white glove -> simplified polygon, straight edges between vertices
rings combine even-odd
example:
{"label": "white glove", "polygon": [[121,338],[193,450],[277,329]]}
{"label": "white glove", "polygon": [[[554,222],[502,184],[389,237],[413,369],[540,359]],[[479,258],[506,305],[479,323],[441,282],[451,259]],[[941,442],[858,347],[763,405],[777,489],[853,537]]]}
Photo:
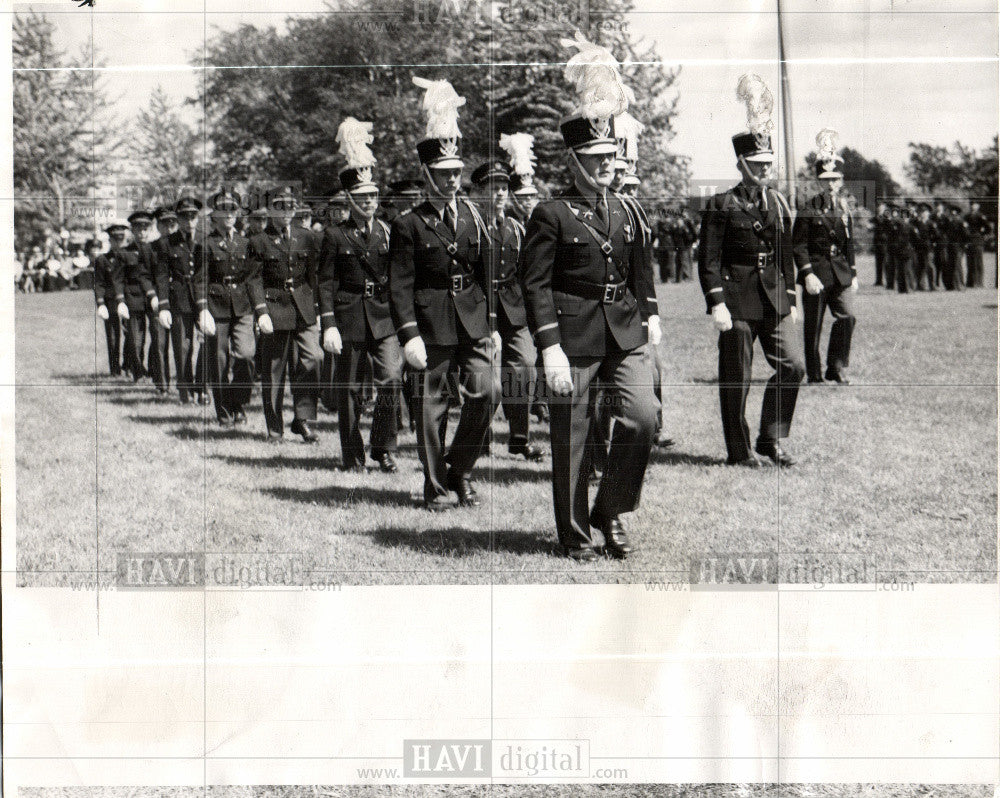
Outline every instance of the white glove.
{"label": "white glove", "polygon": [[545,380],[552,392],[557,395],[570,395],[573,390],[573,384],[571,368],[567,357],[559,344],[553,344],[542,351]]}
{"label": "white glove", "polygon": [[711,312],[713,323],[716,329],[720,332],[724,332],[729,330],[733,327],[731,315],[725,302],[714,305]]}
{"label": "white glove", "polygon": [[206,308],[202,310],[201,309],[198,320],[198,325],[206,336],[210,337],[216,335],[216,329],[214,319],[209,310]]}
{"label": "white glove", "polygon": [[107,307],[103,304],[97,306],[97,315],[103,320],[107,321],[109,318],[109,312]]}
{"label": "white glove", "polygon": [[662,339],[662,334],[659,317],[657,315],[653,315],[648,318],[647,324],[648,326],[648,343],[655,347],[659,345]]}
{"label": "white glove", "polygon": [[857,292],[859,289],[859,285],[858,278],[854,277],[851,282],[850,289],[853,292]]}
{"label": "white glove", "polygon": [[403,352],[406,362],[413,368],[417,370],[424,370],[427,366],[427,357],[425,345],[421,337],[417,336],[409,340],[404,346]]}
{"label": "white glove", "polygon": [[323,334],[323,338],[322,345],[324,350],[335,355],[341,354],[343,347],[342,340],[338,328],[332,327],[326,330]]}
{"label": "white glove", "polygon": [[267,335],[273,334],[274,330],[271,318],[266,312],[258,318],[258,326],[262,334]]}
{"label": "white glove", "polygon": [[813,274],[807,274],[804,280],[804,286],[807,292],[812,295],[818,295],[823,289],[823,283]]}
{"label": "white glove", "polygon": [[797,323],[798,319],[798,310],[796,305],[792,305],[790,311],[790,317],[793,324]]}
{"label": "white glove", "polygon": [[159,304],[158,299],[155,295],[150,298],[150,305],[151,309],[155,314],[158,310]]}
{"label": "white glove", "polygon": [[119,302],[117,309],[117,315],[123,320],[127,320],[131,317],[127,305],[123,302]]}
{"label": "white glove", "polygon": [[159,324],[165,329],[170,329],[172,322],[172,316],[170,310],[161,310],[158,314]]}
{"label": "white glove", "polygon": [[492,344],[495,351],[499,351],[502,346],[502,340],[499,332],[495,331],[491,335],[492,340]]}

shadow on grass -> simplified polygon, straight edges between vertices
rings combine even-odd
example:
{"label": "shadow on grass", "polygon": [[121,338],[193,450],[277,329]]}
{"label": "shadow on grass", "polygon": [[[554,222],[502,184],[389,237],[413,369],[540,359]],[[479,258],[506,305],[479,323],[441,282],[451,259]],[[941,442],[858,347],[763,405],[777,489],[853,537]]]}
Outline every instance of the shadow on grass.
{"label": "shadow on grass", "polygon": [[415,503],[409,491],[368,486],[349,486],[329,485],[319,488],[305,489],[282,487],[262,488],[260,492],[278,499],[318,505],[339,505],[359,503],[370,503],[391,504],[404,507],[414,507]]}
{"label": "shadow on grass", "polygon": [[196,419],[189,419],[190,423],[198,424],[195,426],[187,426],[166,430],[165,434],[180,440],[189,441],[199,441],[203,439],[220,440],[262,439],[261,433],[253,431],[244,426],[234,429],[218,427],[213,419],[209,424],[202,424]]}
{"label": "shadow on grass", "polygon": [[321,456],[309,457],[290,457],[281,453],[273,453],[265,449],[260,456],[210,455],[212,459],[220,460],[228,465],[258,467],[269,467],[285,469],[316,470],[321,469],[339,473],[337,469],[340,463],[339,457],[325,457]]}
{"label": "shadow on grass", "polygon": [[695,454],[670,449],[654,448],[651,453],[650,461],[658,464],[679,465],[714,466],[726,465],[726,459],[723,457]]}
{"label": "shadow on grass", "polygon": [[485,552],[495,551],[517,554],[537,554],[556,555],[558,548],[553,537],[544,537],[539,534],[522,530],[470,530],[459,527],[420,530],[409,527],[385,527],[362,532],[379,545],[393,548],[406,547],[418,553],[453,557],[480,555]]}
{"label": "shadow on grass", "polygon": [[128,416],[128,420],[144,424],[158,425],[161,424],[203,424],[206,426],[214,426],[216,422],[214,411],[212,411],[203,418],[201,414],[193,410],[189,413],[166,415],[161,416],[157,415],[145,415],[141,414]]}

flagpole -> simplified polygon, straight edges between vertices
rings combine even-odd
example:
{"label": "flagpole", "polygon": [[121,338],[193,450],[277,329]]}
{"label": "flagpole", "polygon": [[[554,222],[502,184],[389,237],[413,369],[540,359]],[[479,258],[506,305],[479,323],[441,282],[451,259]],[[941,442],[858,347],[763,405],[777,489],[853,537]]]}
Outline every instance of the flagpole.
{"label": "flagpole", "polygon": [[781,104],[784,145],[784,151],[786,178],[786,195],[793,209],[795,206],[795,165],[789,83],[785,50],[784,46],[783,19],[781,7],[781,0],[776,0],[777,8],[777,24],[779,59]]}

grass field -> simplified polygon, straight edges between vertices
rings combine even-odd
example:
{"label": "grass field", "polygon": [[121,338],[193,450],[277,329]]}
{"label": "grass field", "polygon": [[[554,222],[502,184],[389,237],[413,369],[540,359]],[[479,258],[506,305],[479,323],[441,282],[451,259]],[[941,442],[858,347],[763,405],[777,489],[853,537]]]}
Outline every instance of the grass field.
{"label": "grass field", "polygon": [[20,798],[989,798],[994,795],[993,786],[981,785],[808,784],[695,784],[691,785],[635,784],[545,784],[493,785],[429,784],[408,786],[374,785],[344,786],[273,786],[193,788],[189,787],[159,788],[75,788],[23,789],[19,791]]}
{"label": "grass field", "polygon": [[[20,584],[87,585],[99,571],[111,578],[117,552],[208,552],[211,558],[253,565],[294,562],[317,583],[489,583],[683,581],[690,562],[707,553],[779,552],[784,573],[801,563],[907,581],[989,582],[995,580],[997,485],[997,300],[993,289],[898,295],[873,286],[871,258],[862,259],[850,387],[803,386],[789,443],[801,463],[788,472],[726,468],[716,385],[716,340],[696,284],[658,286],[665,332],[662,348],[668,371],[664,411],[676,449],[653,454],[640,509],[627,520],[640,551],[627,561],[580,566],[557,555],[547,461],[536,466],[507,456],[505,422],[496,420],[494,449],[475,475],[484,506],[431,515],[413,506],[422,486],[411,433],[403,434],[399,475],[340,473],[336,417],[320,412],[320,445],[308,447],[291,435],[278,447],[266,445],[258,389],[245,433],[221,431],[212,411],[158,398],[148,381],[135,385],[106,377],[105,344],[89,292],[19,295],[16,304],[17,560]],[[747,417],[755,428],[767,368],[758,348]],[[534,439],[547,446],[548,429],[535,427]]]}

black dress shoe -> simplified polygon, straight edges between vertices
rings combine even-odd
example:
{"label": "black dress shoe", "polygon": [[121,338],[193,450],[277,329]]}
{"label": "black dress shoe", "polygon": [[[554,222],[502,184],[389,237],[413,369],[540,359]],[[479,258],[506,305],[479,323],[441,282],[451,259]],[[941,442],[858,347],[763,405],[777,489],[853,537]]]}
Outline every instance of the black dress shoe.
{"label": "black dress shoe", "polygon": [[380,470],[385,473],[395,473],[399,470],[397,464],[391,452],[384,452],[373,457],[379,465]]}
{"label": "black dress shoe", "polygon": [[468,476],[463,476],[449,470],[447,477],[447,487],[457,494],[459,506],[475,507],[480,505],[480,501],[477,493]]}
{"label": "black dress shoe", "polygon": [[299,419],[295,419],[290,426],[290,431],[301,436],[304,443],[314,444],[319,441],[318,435],[312,431],[305,420]]}
{"label": "black dress shoe", "polygon": [[532,408],[531,412],[539,423],[544,423],[549,421],[549,414],[547,406],[543,404],[539,404]]}
{"label": "black dress shoe", "polygon": [[670,448],[676,445],[675,441],[664,433],[661,432],[656,435],[653,441],[654,446],[661,448]]}
{"label": "black dress shoe", "polygon": [[850,380],[841,373],[835,373],[827,372],[825,379],[832,382],[843,385],[850,385]]}
{"label": "black dress shoe", "polygon": [[755,469],[759,469],[764,466],[755,454],[750,453],[747,457],[739,460],[729,459],[727,461],[727,465],[734,466],[740,466]]}
{"label": "black dress shoe", "polygon": [[790,467],[796,464],[796,459],[782,449],[776,442],[768,443],[764,443],[758,442],[756,449],[757,453],[772,460],[774,464],[780,467]]}
{"label": "black dress shoe", "polygon": [[248,421],[246,413],[242,410],[238,410],[234,415],[234,424],[238,426],[246,425]]}
{"label": "black dress shoe", "polygon": [[606,519],[592,512],[590,520],[590,525],[599,529],[605,537],[604,551],[606,556],[616,559],[626,559],[633,550],[629,542],[624,526],[618,517],[613,517]]}
{"label": "black dress shoe", "polygon": [[231,429],[235,426],[233,418],[229,417],[223,418],[218,418],[218,425],[224,429]]}
{"label": "black dress shoe", "polygon": [[580,548],[565,548],[564,552],[567,557],[577,562],[584,563],[594,562],[598,560],[598,554],[592,547],[582,547]]}
{"label": "black dress shoe", "polygon": [[452,509],[456,506],[453,500],[448,496],[436,496],[432,498],[425,498],[421,506],[425,509],[433,512],[444,511]]}
{"label": "black dress shoe", "polygon": [[542,448],[533,444],[527,443],[508,447],[509,454],[523,456],[528,461],[538,461],[544,459],[544,452]]}

